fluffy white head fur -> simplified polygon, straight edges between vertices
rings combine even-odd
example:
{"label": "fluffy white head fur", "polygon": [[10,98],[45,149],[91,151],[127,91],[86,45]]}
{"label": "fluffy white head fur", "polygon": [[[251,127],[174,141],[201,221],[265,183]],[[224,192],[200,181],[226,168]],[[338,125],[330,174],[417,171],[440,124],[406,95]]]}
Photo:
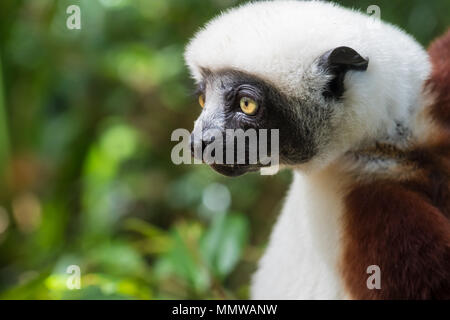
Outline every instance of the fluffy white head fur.
{"label": "fluffy white head fur", "polygon": [[[205,68],[214,72],[223,69],[235,69],[255,75],[271,83],[285,94],[300,97],[311,94],[311,83],[305,83],[316,77],[320,79],[320,71],[313,67],[316,59],[329,50],[342,46],[351,47],[370,61],[367,72],[349,72],[345,79],[345,92],[343,102],[346,106],[351,106],[351,112],[345,113],[346,130],[334,144],[333,150],[327,150],[328,155],[348,149],[368,139],[395,139],[398,120],[413,133],[415,115],[422,104],[422,86],[430,71],[430,66],[427,53],[413,38],[394,26],[383,22],[375,23],[373,18],[359,12],[342,8],[334,4],[318,1],[264,1],[251,3],[228,11],[214,19],[198,32],[187,48],[185,58],[192,75],[198,81],[202,81],[201,69]],[[317,84],[323,85],[323,81],[316,80]]]}

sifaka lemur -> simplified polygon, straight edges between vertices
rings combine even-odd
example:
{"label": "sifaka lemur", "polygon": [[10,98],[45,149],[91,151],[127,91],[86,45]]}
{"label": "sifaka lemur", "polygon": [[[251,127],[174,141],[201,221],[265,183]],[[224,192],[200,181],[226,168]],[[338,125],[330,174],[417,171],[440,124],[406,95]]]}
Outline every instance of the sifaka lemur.
{"label": "sifaka lemur", "polygon": [[[203,108],[192,132],[203,138],[192,141],[192,146],[206,147],[212,140],[201,135],[205,128],[226,129],[279,129],[279,148],[280,166],[294,170],[294,176],[283,210],[275,225],[266,251],[252,280],[251,295],[252,299],[450,299],[450,33],[437,40],[427,53],[413,38],[398,28],[353,10],[346,9],[331,3],[315,1],[264,1],[250,3],[230,10],[215,18],[196,34],[187,47],[185,57],[189,69],[199,88],[199,101]],[[262,164],[228,164],[212,163],[212,168],[229,177],[260,169]],[[380,288],[368,287],[369,266],[376,266],[380,274]]]}

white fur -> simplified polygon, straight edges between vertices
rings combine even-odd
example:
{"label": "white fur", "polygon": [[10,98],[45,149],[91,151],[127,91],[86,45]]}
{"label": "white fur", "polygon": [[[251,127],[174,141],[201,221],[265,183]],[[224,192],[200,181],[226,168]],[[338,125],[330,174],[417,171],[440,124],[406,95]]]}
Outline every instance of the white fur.
{"label": "white fur", "polygon": [[295,171],[294,179],[282,212],[274,228],[269,245],[264,256],[259,263],[259,268],[252,281],[251,295],[253,299],[344,299],[348,297],[339,278],[338,267],[341,249],[340,245],[341,229],[340,219],[342,204],[339,195],[340,185],[333,170],[326,170],[319,173],[306,175]]}
{"label": "white fur", "polygon": [[296,172],[293,184],[281,215],[272,234],[268,248],[253,279],[252,298],[261,299],[340,299],[349,297],[343,287],[337,270],[341,248],[342,186],[338,182],[337,170],[331,170],[330,163],[352,148],[357,148],[366,142],[385,140],[396,143],[396,122],[401,121],[415,138],[421,132],[415,132],[417,117],[422,110],[422,87],[430,72],[430,65],[426,52],[413,38],[394,26],[384,23],[375,25],[367,15],[328,3],[315,1],[276,1],[251,3],[229,11],[216,18],[197,34],[188,46],[185,57],[193,77],[198,81],[202,81],[201,68],[213,71],[232,68],[243,71],[265,79],[286,94],[300,98],[308,93],[308,80],[314,78],[314,61],[327,51],[340,46],[349,46],[370,61],[366,72],[349,72],[345,79],[346,91],[343,98],[345,114],[335,121],[342,122],[342,129],[334,139],[327,153],[329,162],[319,172],[315,171],[307,175]]}

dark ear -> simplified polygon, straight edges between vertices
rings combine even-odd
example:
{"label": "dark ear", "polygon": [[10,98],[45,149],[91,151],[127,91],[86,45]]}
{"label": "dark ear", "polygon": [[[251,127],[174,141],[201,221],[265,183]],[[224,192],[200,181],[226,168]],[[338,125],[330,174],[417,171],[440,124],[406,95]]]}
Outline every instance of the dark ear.
{"label": "dark ear", "polygon": [[328,98],[340,98],[344,92],[344,79],[347,72],[351,70],[362,71],[367,70],[369,61],[365,59],[353,49],[348,47],[343,46],[331,50],[327,52],[319,58],[319,65],[326,69],[333,77],[323,95]]}

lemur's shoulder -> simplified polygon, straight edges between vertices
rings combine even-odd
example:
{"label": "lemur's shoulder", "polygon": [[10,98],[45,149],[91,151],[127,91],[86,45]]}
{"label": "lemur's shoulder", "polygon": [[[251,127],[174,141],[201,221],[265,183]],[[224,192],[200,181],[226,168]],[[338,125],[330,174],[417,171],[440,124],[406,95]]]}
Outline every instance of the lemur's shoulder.
{"label": "lemur's shoulder", "polygon": [[[345,211],[343,218],[343,246],[342,267],[344,283],[352,298],[361,299],[450,299],[450,140],[441,138],[431,145],[417,146],[408,150],[401,150],[391,146],[379,145],[359,155],[364,163],[376,162],[377,169],[381,168],[380,163],[386,162],[385,170],[377,170],[354,180],[348,188],[343,199]],[[376,265],[381,269],[382,290],[369,290],[366,285],[367,274],[365,269],[371,265]]]}
{"label": "lemur's shoulder", "polygon": [[[426,188],[426,182],[422,181],[415,185],[386,180],[354,186],[345,199],[346,213],[343,218],[344,227],[342,267],[344,283],[352,298],[361,299],[450,299],[450,220],[446,216],[443,207],[448,206],[448,199],[442,203],[435,203],[431,198],[436,196],[432,192],[448,192],[448,188],[423,192],[422,188]],[[381,290],[370,290],[366,285],[367,274],[366,269],[372,265],[379,266],[381,274]]]}

